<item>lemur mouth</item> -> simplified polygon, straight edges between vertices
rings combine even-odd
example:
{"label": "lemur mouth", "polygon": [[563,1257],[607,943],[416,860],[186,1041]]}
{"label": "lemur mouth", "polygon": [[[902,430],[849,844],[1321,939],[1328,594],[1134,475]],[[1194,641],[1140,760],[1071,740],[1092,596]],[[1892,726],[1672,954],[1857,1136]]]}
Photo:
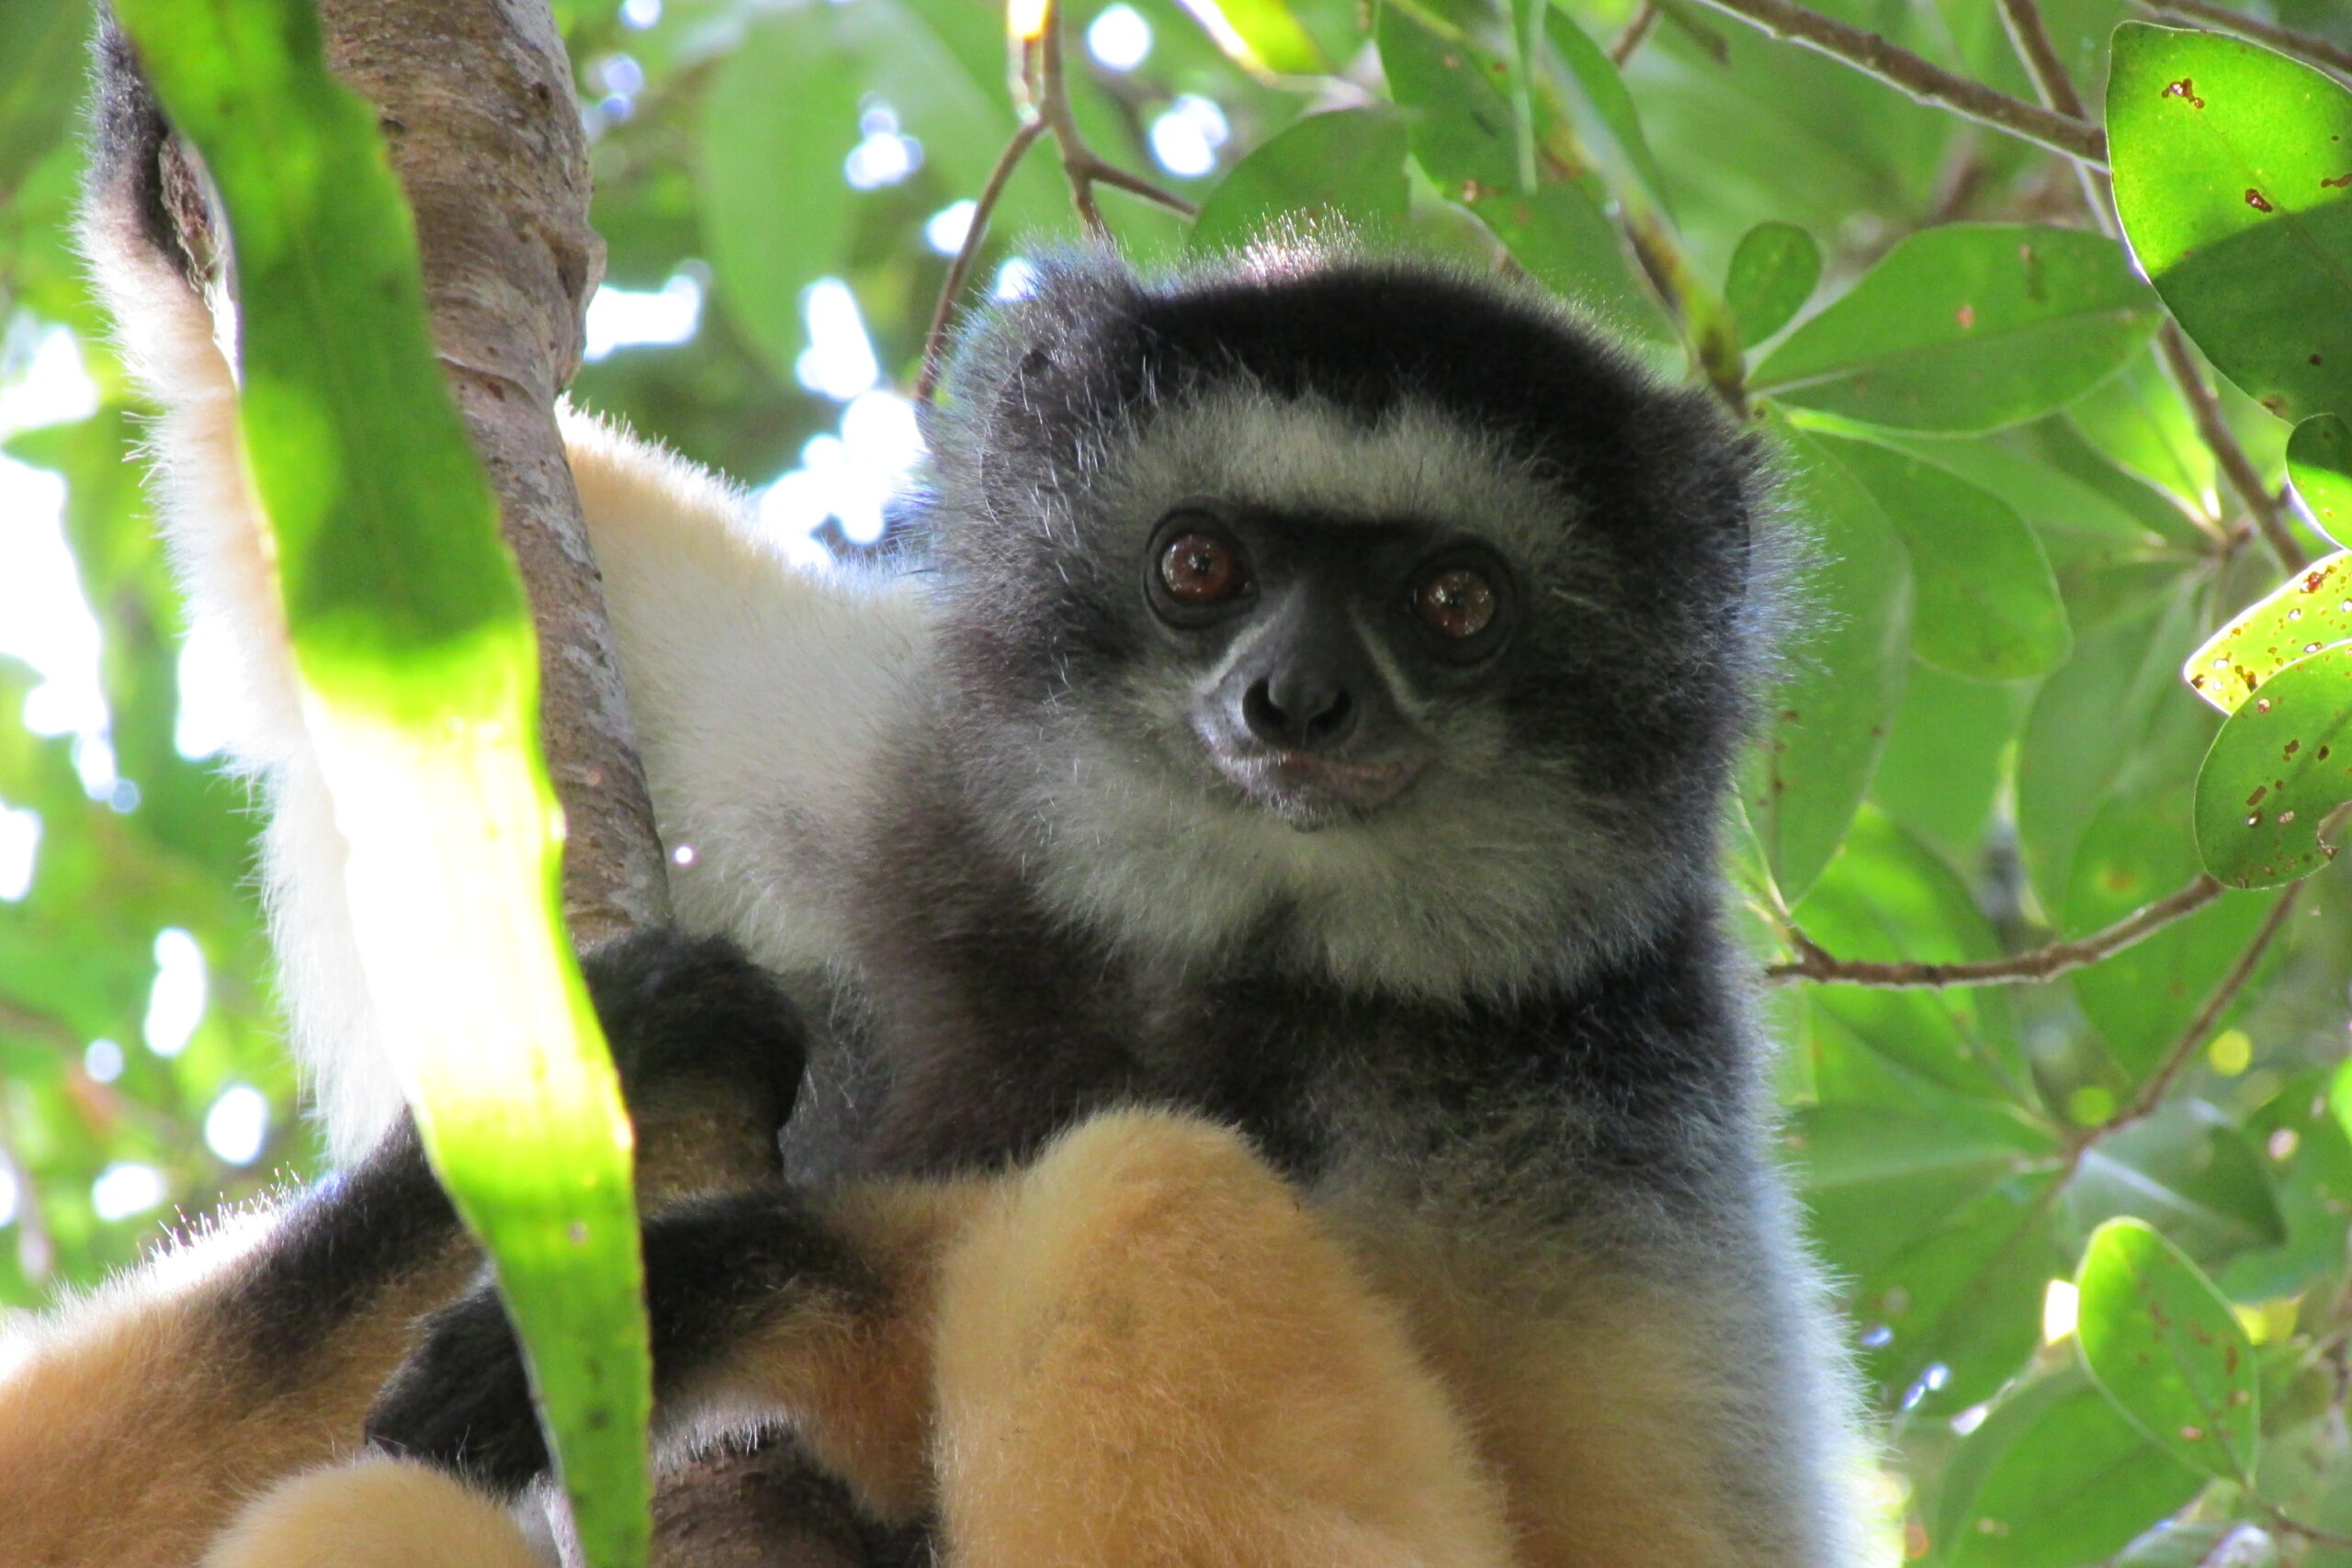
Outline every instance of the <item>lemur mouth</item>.
{"label": "lemur mouth", "polygon": [[1374,761],[1342,760],[1303,750],[1229,751],[1218,750],[1215,757],[1220,771],[1251,800],[1301,830],[1312,830],[1351,817],[1366,815],[1390,803],[1414,781],[1422,767],[1421,758],[1401,757]]}

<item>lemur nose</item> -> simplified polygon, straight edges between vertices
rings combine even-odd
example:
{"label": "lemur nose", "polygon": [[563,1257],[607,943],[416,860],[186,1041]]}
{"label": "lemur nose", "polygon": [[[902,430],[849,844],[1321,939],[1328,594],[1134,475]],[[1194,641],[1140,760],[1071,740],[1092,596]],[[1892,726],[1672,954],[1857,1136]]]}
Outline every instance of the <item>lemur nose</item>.
{"label": "lemur nose", "polygon": [[1242,701],[1243,716],[1252,735],[1265,743],[1287,750],[1319,750],[1338,745],[1353,729],[1358,707],[1345,688],[1332,682],[1304,672],[1260,680],[1250,686]]}

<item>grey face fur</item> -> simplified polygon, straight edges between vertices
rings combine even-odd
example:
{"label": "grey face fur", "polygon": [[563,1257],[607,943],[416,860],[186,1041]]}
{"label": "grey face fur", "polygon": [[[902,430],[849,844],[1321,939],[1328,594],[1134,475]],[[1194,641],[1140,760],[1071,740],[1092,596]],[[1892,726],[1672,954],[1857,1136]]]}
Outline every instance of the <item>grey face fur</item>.
{"label": "grey face fur", "polygon": [[[1188,967],[1270,944],[1285,959],[1352,987],[1433,995],[1512,990],[1561,980],[1642,936],[1707,867],[1720,788],[1743,717],[1759,619],[1749,549],[1753,453],[1690,396],[1668,392],[1530,297],[1413,269],[1328,261],[1294,276],[1241,269],[1154,291],[1105,264],[1065,263],[967,350],[959,406],[933,431],[940,455],[932,545],[945,579],[953,727],[979,728],[953,748],[1001,808],[984,813],[1056,909],[1132,947]],[[1150,579],[1188,514],[1248,557],[1256,599],[1193,626],[1152,601]],[[1432,655],[1406,614],[1417,572],[1471,558],[1500,596],[1505,635],[1466,660]],[[1311,713],[1268,727],[1265,699],[1304,666]],[[1318,715],[1345,733],[1309,734]]]}

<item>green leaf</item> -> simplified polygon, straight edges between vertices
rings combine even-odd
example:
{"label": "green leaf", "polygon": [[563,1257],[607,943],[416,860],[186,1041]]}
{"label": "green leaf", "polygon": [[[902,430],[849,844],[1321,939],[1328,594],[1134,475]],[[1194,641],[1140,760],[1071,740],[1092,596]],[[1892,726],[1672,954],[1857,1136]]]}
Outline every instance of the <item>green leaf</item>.
{"label": "green leaf", "polygon": [[2352,638],[2352,551],[2343,551],[2315,562],[2234,617],[2191,654],[2181,669],[2182,679],[2211,705],[2227,715],[2240,711],[2247,698],[2286,667]]}
{"label": "green leaf", "polygon": [[537,643],[521,583],[498,532],[496,505],[434,357],[413,225],[381,145],[374,109],[328,73],[310,0],[119,0],[117,6],[175,123],[199,147],[226,204],[238,257],[242,456],[275,543],[308,728],[345,837],[348,914],[365,978],[434,1165],[490,1254],[526,1350],[587,1558],[601,1568],[637,1568],[648,1552],[650,1369],[625,1116],[614,1072],[559,919],[557,805],[537,750]]}
{"label": "green leaf", "polygon": [[1948,1468],[1936,1535],[1946,1544],[1948,1568],[2078,1568],[2103,1561],[2156,1519],[2178,1510],[2202,1487],[2202,1477],[2152,1444],[2085,1375],[2072,1369],[2036,1382],[2006,1400],[1965,1439]]}
{"label": "green leaf", "polygon": [[2155,302],[2116,243],[2093,233],[2026,225],[1951,225],[1920,231],[1904,240],[1848,291],[1797,329],[1756,370],[1750,388],[1781,401],[1896,428],[1962,434],[1993,430],[2048,413],[2105,380],[2136,353],[2158,320]]}
{"label": "green leaf", "polygon": [[1908,1405],[1927,1414],[1955,1411],[1985,1399],[2019,1371],[2039,1340],[2041,1304],[2048,1281],[2064,1264],[2051,1235],[2047,1198],[2053,1177],[2044,1172],[2018,1176],[1961,1206],[1864,1279],[1849,1308],[1861,1327],[1864,1377],[1883,1407]]}
{"label": "green leaf", "polygon": [[2352,412],[2352,93],[2317,69],[2226,34],[2127,23],[2117,31],[2106,102],[2116,198],[2132,250],[2186,332],[2221,371],[2279,417],[2296,422],[2321,412]]}
{"label": "green leaf", "polygon": [[2243,887],[2278,886],[2316,871],[2333,858],[2337,846],[2320,842],[2319,829],[2334,807],[2352,798],[2352,644],[2343,644],[2291,664],[2262,682],[2258,693],[2223,725],[2198,775],[2196,800],[2197,840],[2208,871],[2225,883]]}
{"label": "green leaf", "polygon": [[1208,196],[1192,229],[1190,243],[1196,252],[1238,248],[1264,234],[1275,220],[1298,221],[1311,228],[1335,219],[1370,236],[1391,232],[1403,225],[1408,195],[1403,167],[1408,149],[1404,121],[1385,107],[1342,110],[1300,117],[1234,166]]}
{"label": "green leaf", "polygon": [[1915,661],[1871,787],[1869,799],[1955,864],[1973,865],[1983,843],[2001,780],[2004,750],[2023,722],[2031,688],[1972,682]]}
{"label": "green leaf", "polygon": [[1449,197],[1471,204],[1483,195],[1521,191],[1512,105],[1484,67],[1494,62],[1465,41],[1442,38],[1396,4],[1382,4],[1376,25],[1378,50],[1392,97],[1406,117],[1412,153],[1430,178]]}
{"label": "green leaf", "polygon": [[1634,276],[1621,231],[1577,184],[1555,182],[1524,195],[1507,192],[1483,196],[1467,205],[1524,269],[1545,287],[1617,331],[1655,342],[1673,342],[1678,334],[1654,291]]}
{"label": "green leaf", "polygon": [[1670,210],[1666,180],[1645,135],[1636,107],[1614,62],[1557,4],[1544,6],[1536,85],[1548,90],[1544,106],[1562,115],[1574,130],[1577,150],[1600,164],[1610,186],[1637,210],[1665,217]]}
{"label": "green leaf", "polygon": [[858,105],[866,84],[859,60],[842,39],[839,6],[813,6],[761,14],[739,47],[721,61],[702,101],[700,200],[722,306],[778,378],[789,384],[804,339],[800,299],[808,285],[839,267],[845,249],[851,192],[842,176],[842,162],[859,140]]}
{"label": "green leaf", "polygon": [[2329,1070],[2321,1067],[2290,1077],[2276,1094],[2245,1119],[2245,1131],[2270,1164],[2277,1200],[2289,1234],[2277,1247],[2248,1250],[2232,1258],[2217,1278],[2232,1300],[2254,1302],[2278,1300],[2294,1295],[2343,1267],[2347,1224],[2352,1225],[2352,1143],[2329,1107]]}
{"label": "green leaf", "polygon": [[2297,425],[2289,442],[2287,457],[2292,488],[2311,521],[2324,535],[2340,543],[2352,539],[2352,421],[2338,413],[2316,414]]}
{"label": "green leaf", "polygon": [[2077,1337],[2083,1361],[2095,1382],[2135,1424],[2178,1461],[2218,1478],[2251,1477],[2257,1455],[2260,1409],[2256,1363],[2251,1341],[2222,1297],[2190,1259],[2155,1230],[2136,1220],[2117,1218],[2094,1232],[2077,1272]]}
{"label": "green leaf", "polygon": [[1743,236],[1733,256],[1725,285],[1725,300],[1745,344],[1758,345],[1784,327],[1808,301],[1818,283],[1823,265],[1819,250],[1808,231],[1791,223],[1771,221],[1757,225]]}
{"label": "green leaf", "polygon": [[2250,1247],[2277,1245],[2286,1237],[2285,1224],[2261,1157],[2224,1113],[2201,1100],[2183,1100],[2165,1105],[2153,1115],[2097,1140],[2085,1153],[2065,1194],[2070,1219],[2086,1233],[2109,1219],[2129,1216],[2156,1225],[2191,1255],[2212,1264]]}
{"label": "green leaf", "polygon": [[1741,793],[1746,811],[1785,901],[1800,900],[1840,842],[1869,783],[1907,672],[1913,589],[1902,546],[1875,500],[1820,444],[1784,425],[1781,429],[1792,463],[1785,498],[1812,525],[1816,548],[1804,588],[1814,602],[1838,606],[1839,614],[1816,623],[1791,651],[1791,671],[1770,698],[1770,726],[1744,773]]}
{"label": "green leaf", "polygon": [[2041,547],[2015,511],[1998,497],[1929,462],[1871,443],[1817,434],[1817,442],[1869,489],[1908,547],[1917,591],[1912,645],[1915,657],[1949,672],[1980,680],[2007,680],[2041,674],[2064,660],[2072,646],[2065,613]]}
{"label": "green leaf", "polygon": [[1797,1177],[1826,1261],[1838,1276],[1862,1279],[1887,1267],[1901,1253],[1986,1192],[2056,1154],[2053,1139],[2009,1108],[1943,1096],[1928,1110],[1893,1110],[1878,1105],[1830,1104],[1804,1107],[1796,1113],[1790,1145],[1797,1151]]}

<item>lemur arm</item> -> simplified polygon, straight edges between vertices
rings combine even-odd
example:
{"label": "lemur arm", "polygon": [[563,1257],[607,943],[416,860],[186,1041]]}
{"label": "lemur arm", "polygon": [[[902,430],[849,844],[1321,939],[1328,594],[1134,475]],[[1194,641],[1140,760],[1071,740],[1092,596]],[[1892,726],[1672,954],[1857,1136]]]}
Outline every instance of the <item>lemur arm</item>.
{"label": "lemur arm", "polygon": [[[1235,1134],[1187,1116],[1105,1112],[1063,1135],[1024,1171],[960,1182],[859,1184],[808,1200],[780,1188],[702,1202],[653,1222],[646,1238],[660,1430],[670,1446],[780,1416],[882,1517],[936,1517],[956,1568],[1107,1568],[1141,1562],[1385,1562],[1498,1568],[1512,1558],[1500,1496],[1453,1403],[1407,1339],[1403,1321],[1285,1182]],[[494,1299],[480,1292],[443,1311],[369,1422],[379,1445],[449,1465],[500,1494],[522,1488],[546,1465],[515,1347]],[[404,1527],[356,1509],[335,1535]]]}
{"label": "lemur arm", "polygon": [[[0,1347],[0,1562],[55,1568],[187,1568],[247,1497],[290,1474],[356,1452],[369,1403],[410,1347],[419,1317],[474,1279],[479,1260],[403,1121],[359,1165],[282,1206],[226,1224],[210,1236],[151,1261]],[[728,943],[659,932],[616,943],[588,960],[591,987],[620,1065],[639,1134],[641,1194],[650,1202],[775,1173],[775,1133],[791,1108],[800,1072],[803,1032],[787,1001]]]}

